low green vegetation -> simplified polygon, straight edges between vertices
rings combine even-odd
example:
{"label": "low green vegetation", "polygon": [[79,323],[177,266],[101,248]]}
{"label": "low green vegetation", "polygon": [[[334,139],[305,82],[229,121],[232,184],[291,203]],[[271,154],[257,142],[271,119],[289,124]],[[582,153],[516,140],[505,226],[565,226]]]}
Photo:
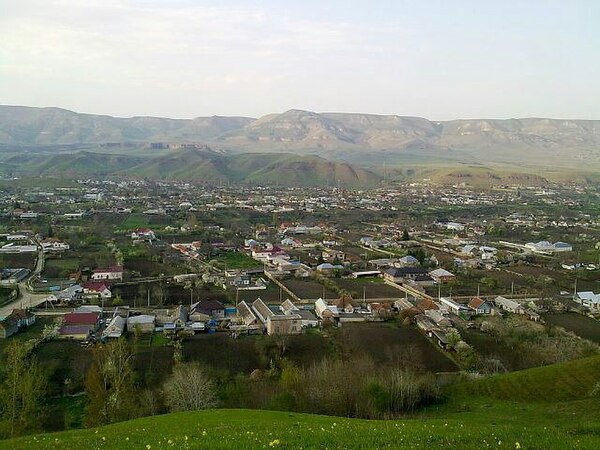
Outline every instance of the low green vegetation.
{"label": "low green vegetation", "polygon": [[219,254],[214,260],[219,267],[223,269],[247,269],[252,268],[261,267],[261,263],[255,260],[249,256],[244,253],[236,251],[226,251]]}

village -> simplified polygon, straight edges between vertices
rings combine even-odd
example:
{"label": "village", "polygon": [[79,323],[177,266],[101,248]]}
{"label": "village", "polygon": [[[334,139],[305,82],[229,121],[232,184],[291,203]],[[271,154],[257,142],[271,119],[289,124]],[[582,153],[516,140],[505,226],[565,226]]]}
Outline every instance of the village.
{"label": "village", "polygon": [[[25,309],[14,313],[4,306],[3,332],[7,337],[18,330],[16,315],[31,315],[33,311],[64,316],[57,335],[86,341],[113,338],[137,329],[175,334],[226,331],[233,337],[251,333],[298,334],[306,327],[386,320],[409,313],[413,324],[445,349],[454,320],[467,321],[480,314],[501,315],[507,311],[538,321],[549,308],[573,309],[593,315],[600,311],[600,295],[594,293],[590,277],[598,268],[598,246],[589,230],[599,226],[590,215],[536,216],[534,207],[497,217],[467,216],[459,206],[455,218],[432,212],[416,217],[412,210],[441,188],[413,183],[403,191],[343,192],[336,188],[310,192],[304,197],[294,188],[241,190],[213,189],[173,183],[121,182],[82,180],[69,187],[8,193],[4,198],[5,229],[12,231],[1,235],[0,252],[8,262],[29,261],[21,267],[5,264],[0,281],[7,292],[14,285],[27,294]],[[435,193],[436,202],[428,201],[428,209],[445,211],[441,205],[468,205],[467,209],[501,203],[511,212],[525,198],[549,205],[560,189],[507,188],[475,193],[462,186]],[[577,243],[586,238],[584,252],[563,241],[564,229]],[[572,195],[582,188],[570,189],[563,204],[579,205]],[[249,216],[246,222],[227,216],[232,210]],[[81,241],[82,232],[91,232],[89,244]],[[403,221],[393,218],[406,204]],[[366,221],[351,221],[359,210]],[[154,195],[134,195],[144,190],[153,191]],[[128,198],[121,194],[124,189],[134,191]],[[389,218],[374,224],[377,215]]]}
{"label": "village", "polygon": [[582,200],[597,194],[592,187],[568,186],[537,187],[509,186],[478,192],[464,186],[435,186],[424,181],[368,191],[345,190],[341,186],[317,188],[203,186],[174,182],[42,179],[4,183],[0,196],[0,351],[13,341],[27,342],[52,381],[53,418],[68,414],[65,404],[78,413],[47,427],[61,429],[77,425],[85,411],[86,382],[98,352],[110,344],[124,341],[134,350],[139,389],[157,393],[177,360],[195,361],[216,374],[226,399],[226,389],[260,390],[262,378],[269,394],[251,394],[241,403],[233,397],[224,405],[254,407],[276,398],[278,381],[267,381],[290,365],[304,371],[329,361],[362,360],[374,371],[397,367],[442,379],[463,373],[494,374],[584,357],[595,352],[600,341],[600,265],[600,227],[593,205],[586,207]]}

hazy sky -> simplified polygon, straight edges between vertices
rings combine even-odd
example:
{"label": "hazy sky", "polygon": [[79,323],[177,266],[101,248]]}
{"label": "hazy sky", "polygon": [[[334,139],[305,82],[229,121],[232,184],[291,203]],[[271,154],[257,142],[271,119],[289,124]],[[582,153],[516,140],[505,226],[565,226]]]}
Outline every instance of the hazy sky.
{"label": "hazy sky", "polygon": [[482,0],[393,0],[389,1],[327,0],[203,1],[153,0],[0,0],[0,103],[34,106],[58,106],[78,111],[122,116],[141,115],[188,117],[218,114],[256,116],[294,108],[318,111],[365,112],[421,116],[436,120],[475,117],[520,117],[533,116],[600,119],[600,1]]}

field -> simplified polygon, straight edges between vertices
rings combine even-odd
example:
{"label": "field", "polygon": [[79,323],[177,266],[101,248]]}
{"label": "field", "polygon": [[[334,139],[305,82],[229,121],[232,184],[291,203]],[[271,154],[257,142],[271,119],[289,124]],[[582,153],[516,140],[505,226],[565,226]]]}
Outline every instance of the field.
{"label": "field", "polygon": [[335,283],[342,288],[352,293],[355,299],[362,299],[364,293],[367,299],[372,298],[395,298],[404,297],[404,293],[401,291],[384,283],[381,278],[370,278],[348,279],[340,278],[342,279],[334,279]]}
{"label": "field", "polygon": [[321,284],[313,280],[308,279],[308,280],[296,278],[288,279],[282,281],[284,285],[302,299],[315,299],[321,298],[325,293],[325,298],[330,299],[338,298],[338,295],[334,292],[324,288]]}
{"label": "field", "polygon": [[[252,302],[259,297],[267,303],[280,303],[280,297],[284,300],[289,296],[285,291],[281,292],[279,287],[273,283],[270,283],[266,289],[262,290],[239,290],[238,299],[240,301]],[[230,289],[228,292],[228,297],[233,304],[234,304],[236,295],[235,289]]]}
{"label": "field", "polygon": [[249,256],[241,252],[233,251],[226,251],[214,258],[223,269],[248,269],[253,268],[262,267],[262,264]]}
{"label": "field", "polygon": [[345,324],[337,333],[336,342],[341,352],[346,356],[353,358],[365,355],[374,360],[379,365],[400,366],[409,368],[417,371],[448,372],[458,370],[455,364],[443,352],[438,350],[435,346],[416,329],[401,326],[395,327],[385,323],[357,323],[355,324]]}
{"label": "field", "polygon": [[37,255],[36,253],[29,253],[27,254],[0,254],[0,268],[27,268],[33,270],[35,265],[35,262]]}
{"label": "field", "polygon": [[600,344],[600,321],[575,313],[567,313],[563,314],[552,314],[544,315],[545,320],[550,323],[564,328],[569,331],[571,331],[583,338]]}
{"label": "field", "polygon": [[76,272],[79,267],[79,260],[75,258],[47,258],[44,263],[44,270],[43,275],[48,278],[68,278],[69,274]]}
{"label": "field", "polygon": [[172,224],[173,220],[169,216],[157,215],[147,215],[139,213],[134,213],[129,215],[123,220],[117,230],[124,231],[130,231],[139,228],[146,227],[150,227],[150,228],[159,226],[165,228],[163,227],[167,225]]}

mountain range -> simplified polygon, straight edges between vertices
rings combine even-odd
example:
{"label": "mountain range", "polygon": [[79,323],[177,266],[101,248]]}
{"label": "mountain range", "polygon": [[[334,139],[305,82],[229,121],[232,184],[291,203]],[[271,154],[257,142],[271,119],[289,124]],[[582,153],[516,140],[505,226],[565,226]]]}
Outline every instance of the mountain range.
{"label": "mountain range", "polygon": [[[386,166],[389,173],[400,173],[407,167],[467,165],[538,173],[540,168],[555,172],[561,168],[585,172],[600,169],[600,121],[534,118],[500,120],[476,119],[433,121],[416,117],[351,113],[319,113],[297,110],[255,118],[214,116],[189,119],[175,119],[151,117],[120,118],[102,115],[82,114],[58,108],[35,108],[15,106],[0,106],[0,150],[4,155],[3,164],[13,164],[16,160],[6,161],[7,154],[42,153],[52,155],[85,151],[77,157],[93,159],[90,153],[109,153],[151,159],[147,161],[113,159],[123,172],[139,165],[139,172],[153,175],[186,177],[194,166],[208,178],[244,180],[262,170],[265,177],[273,164],[295,167],[301,172],[315,170],[329,178],[374,179],[374,172],[382,173],[382,166]],[[239,173],[228,160],[236,154],[239,167],[248,165],[257,170]],[[187,166],[167,174],[166,169],[187,157],[191,158]],[[185,152],[191,148],[202,148],[206,144],[215,151]],[[37,160],[40,168],[52,162]],[[151,160],[164,156],[168,161]],[[282,158],[275,158],[274,154],[283,154]],[[250,157],[248,153],[261,154]],[[297,178],[307,178],[300,173]]]}

